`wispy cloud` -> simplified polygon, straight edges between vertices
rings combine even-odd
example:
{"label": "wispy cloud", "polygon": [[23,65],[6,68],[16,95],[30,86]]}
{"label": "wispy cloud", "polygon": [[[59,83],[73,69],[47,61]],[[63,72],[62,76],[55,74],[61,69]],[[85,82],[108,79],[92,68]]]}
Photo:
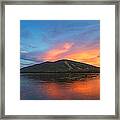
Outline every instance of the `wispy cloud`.
{"label": "wispy cloud", "polygon": [[[64,43],[60,45],[55,46],[56,47],[47,52],[46,52],[42,55],[42,58],[43,60],[50,60],[53,61],[59,59],[62,54],[66,53],[68,51],[71,49],[71,47],[73,46],[73,43]],[[39,58],[40,60],[41,58]],[[41,56],[40,57],[41,57]]]}
{"label": "wispy cloud", "polygon": [[[99,44],[100,38],[100,21],[98,20],[40,20],[36,21],[32,20],[25,20],[21,21],[21,59],[24,60],[28,61],[28,60],[33,62],[36,63],[47,61],[55,61],[59,59],[68,59],[89,63],[94,65],[99,66],[99,60],[100,42]],[[20,61],[22,62],[25,66],[24,61]]]}

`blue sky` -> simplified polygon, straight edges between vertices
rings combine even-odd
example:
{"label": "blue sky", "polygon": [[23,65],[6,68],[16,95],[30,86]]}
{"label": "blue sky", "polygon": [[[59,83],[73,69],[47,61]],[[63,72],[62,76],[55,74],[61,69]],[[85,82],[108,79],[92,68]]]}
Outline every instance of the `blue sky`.
{"label": "blue sky", "polygon": [[[23,67],[43,62],[48,61],[55,61],[60,59],[64,59],[64,58],[92,64],[95,63],[94,65],[98,65],[99,67],[99,51],[100,31],[100,21],[98,20],[21,20],[20,23],[20,59],[21,67]],[[90,61],[93,59],[92,63]],[[94,60],[97,59],[96,61]]]}

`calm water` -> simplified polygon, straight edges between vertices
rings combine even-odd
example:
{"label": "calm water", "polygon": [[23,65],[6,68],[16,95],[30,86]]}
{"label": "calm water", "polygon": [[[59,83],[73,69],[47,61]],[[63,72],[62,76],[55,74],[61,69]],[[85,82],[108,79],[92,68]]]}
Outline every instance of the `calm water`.
{"label": "calm water", "polygon": [[21,100],[99,100],[100,98],[100,78],[99,74],[80,74],[78,78],[78,73],[74,74],[64,74],[64,75],[60,73],[58,74],[51,74],[45,73],[47,74],[21,74],[21,87],[20,85],[21,89],[20,90]]}

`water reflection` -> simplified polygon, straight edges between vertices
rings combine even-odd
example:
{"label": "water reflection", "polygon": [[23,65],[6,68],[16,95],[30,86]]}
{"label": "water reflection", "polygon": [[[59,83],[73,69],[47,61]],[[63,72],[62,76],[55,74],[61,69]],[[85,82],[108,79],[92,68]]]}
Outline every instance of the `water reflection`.
{"label": "water reflection", "polygon": [[[99,74],[80,74],[78,73],[73,74],[69,74],[67,73],[63,75],[64,74],[49,74],[45,73],[47,74],[22,74],[21,77],[21,99],[24,100],[99,100],[100,98],[100,78]],[[78,74],[79,74],[79,78],[78,75]]]}

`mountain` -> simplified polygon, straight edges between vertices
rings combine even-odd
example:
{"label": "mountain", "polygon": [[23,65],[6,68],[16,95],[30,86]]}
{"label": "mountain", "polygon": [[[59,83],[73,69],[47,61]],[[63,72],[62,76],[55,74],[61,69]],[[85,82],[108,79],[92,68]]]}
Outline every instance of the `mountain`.
{"label": "mountain", "polygon": [[42,64],[37,64],[30,66],[22,68],[20,70],[21,73],[39,73],[52,72],[50,73],[57,72],[55,73],[60,72],[62,73],[67,72],[73,72],[88,73],[98,73],[100,72],[100,68],[95,66],[83,63],[70,60],[64,59],[63,60],[59,60],[54,62],[49,62],[49,61],[41,63]]}

